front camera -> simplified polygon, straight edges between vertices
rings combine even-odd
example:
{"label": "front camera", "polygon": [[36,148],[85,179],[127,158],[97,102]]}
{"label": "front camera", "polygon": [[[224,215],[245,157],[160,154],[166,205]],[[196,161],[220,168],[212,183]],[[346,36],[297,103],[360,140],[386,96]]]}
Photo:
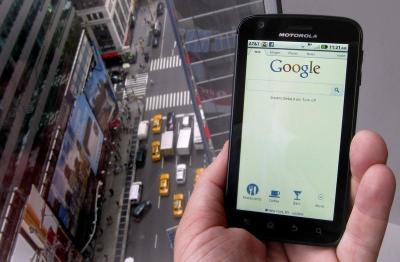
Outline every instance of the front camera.
{"label": "front camera", "polygon": [[264,28],[265,25],[263,21],[259,21],[257,25],[258,29],[260,29]]}

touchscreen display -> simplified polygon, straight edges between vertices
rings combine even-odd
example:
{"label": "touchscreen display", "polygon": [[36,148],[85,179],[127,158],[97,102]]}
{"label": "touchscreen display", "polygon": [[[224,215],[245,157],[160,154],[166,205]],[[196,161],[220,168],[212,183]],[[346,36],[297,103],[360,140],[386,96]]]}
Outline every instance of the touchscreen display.
{"label": "touchscreen display", "polygon": [[237,204],[237,209],[241,210],[333,221],[341,135],[348,50],[348,44],[248,40],[245,90]]}

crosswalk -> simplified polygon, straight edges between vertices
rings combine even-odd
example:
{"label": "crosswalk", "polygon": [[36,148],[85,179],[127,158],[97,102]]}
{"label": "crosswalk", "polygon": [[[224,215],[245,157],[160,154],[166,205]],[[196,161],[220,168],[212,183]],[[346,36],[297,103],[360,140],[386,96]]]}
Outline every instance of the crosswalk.
{"label": "crosswalk", "polygon": [[164,70],[164,69],[180,67],[182,65],[182,61],[178,54],[174,56],[164,57],[163,57],[155,59],[152,60],[150,64],[150,71],[155,71]]}
{"label": "crosswalk", "polygon": [[135,95],[133,96],[139,97],[143,97],[146,95],[146,91],[148,79],[148,73],[143,73],[145,74],[139,74],[134,78],[127,78],[125,81],[126,92],[124,93],[128,96]]}
{"label": "crosswalk", "polygon": [[189,91],[180,91],[182,92],[177,92],[160,95],[148,97],[146,99],[146,104],[145,109],[146,111],[150,111],[169,108],[183,106],[190,105],[193,103],[192,102]]}

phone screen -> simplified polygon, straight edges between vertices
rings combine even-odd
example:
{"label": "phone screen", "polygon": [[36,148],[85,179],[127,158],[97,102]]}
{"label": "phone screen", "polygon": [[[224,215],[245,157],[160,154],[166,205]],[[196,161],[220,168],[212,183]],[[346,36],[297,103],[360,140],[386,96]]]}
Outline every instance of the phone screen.
{"label": "phone screen", "polygon": [[236,209],[240,210],[333,221],[338,170],[348,53],[348,44],[248,40],[243,119],[237,201]]}

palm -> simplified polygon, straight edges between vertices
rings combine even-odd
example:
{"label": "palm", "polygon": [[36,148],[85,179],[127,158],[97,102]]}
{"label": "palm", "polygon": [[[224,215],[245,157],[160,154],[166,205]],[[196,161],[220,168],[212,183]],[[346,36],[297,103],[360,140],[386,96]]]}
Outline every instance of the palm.
{"label": "palm", "polygon": [[205,170],[192,195],[178,229],[175,244],[174,256],[177,261],[285,261],[291,260],[300,261],[346,261],[350,260],[365,261],[372,261],[376,260],[386,227],[395,189],[395,181],[392,172],[385,165],[387,154],[386,146],[380,137],[371,132],[363,131],[354,138],[350,152],[351,170],[353,174],[351,184],[351,206],[354,205],[342,239],[337,247],[322,247],[275,243],[271,242],[263,243],[245,230],[234,228],[227,228],[223,202],[227,155],[227,148],[224,147],[223,153],[218,156],[217,160]]}

